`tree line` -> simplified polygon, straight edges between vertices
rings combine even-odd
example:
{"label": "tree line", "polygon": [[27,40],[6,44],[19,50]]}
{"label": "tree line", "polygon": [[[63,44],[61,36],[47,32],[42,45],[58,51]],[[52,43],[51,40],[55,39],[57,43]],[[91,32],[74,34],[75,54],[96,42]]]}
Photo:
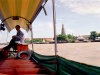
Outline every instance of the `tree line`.
{"label": "tree line", "polygon": [[[76,42],[76,40],[77,38],[74,36],[70,34],[67,35],[66,34],[59,34],[59,35],[57,35],[57,41],[58,43],[73,43]],[[48,42],[47,40],[44,40],[44,39],[32,39],[32,40],[24,40],[25,43],[32,43],[33,42],[33,43],[50,43],[50,42]],[[91,31],[88,39],[92,41],[95,41],[97,37],[100,37],[100,33],[97,33],[96,31]],[[51,43],[52,43],[52,42]]]}
{"label": "tree line", "polygon": [[98,33],[95,31],[91,31],[90,33],[90,37],[88,38],[92,41],[95,41],[97,37],[100,37],[100,33]]}
{"label": "tree line", "polygon": [[70,34],[66,35],[67,34],[61,34],[57,35],[57,41],[58,43],[63,42],[63,43],[66,42],[64,43],[69,42],[74,43],[75,41],[75,36],[74,36]]}

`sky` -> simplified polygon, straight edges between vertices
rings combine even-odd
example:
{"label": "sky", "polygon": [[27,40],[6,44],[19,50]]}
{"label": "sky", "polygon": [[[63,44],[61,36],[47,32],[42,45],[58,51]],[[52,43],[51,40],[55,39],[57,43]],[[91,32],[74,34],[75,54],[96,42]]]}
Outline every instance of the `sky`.
{"label": "sky", "polygon": [[[76,36],[83,35],[89,35],[91,31],[97,31],[99,34],[100,30],[100,0],[55,0],[56,12],[56,32],[58,36],[61,32],[62,24],[64,24],[66,34],[72,34]],[[41,12],[32,24],[33,32],[33,37],[36,38],[52,38],[54,37],[53,26],[52,9],[52,0],[48,0],[47,4],[45,6],[47,12],[47,16],[45,16],[43,9]],[[5,31],[0,31],[0,42],[5,42],[10,40],[12,35],[14,35],[16,31],[14,30],[13,30],[9,33],[8,34],[7,30]],[[29,35],[30,37],[30,32],[27,33],[26,31],[22,29],[23,33],[24,31],[25,37],[26,38],[30,38]]]}

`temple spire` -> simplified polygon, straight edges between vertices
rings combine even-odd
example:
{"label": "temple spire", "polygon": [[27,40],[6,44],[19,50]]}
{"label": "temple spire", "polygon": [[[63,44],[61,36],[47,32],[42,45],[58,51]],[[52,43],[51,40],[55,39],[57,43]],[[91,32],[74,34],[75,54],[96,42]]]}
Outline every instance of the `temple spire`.
{"label": "temple spire", "polygon": [[61,34],[66,34],[65,31],[64,24],[62,24],[62,29]]}

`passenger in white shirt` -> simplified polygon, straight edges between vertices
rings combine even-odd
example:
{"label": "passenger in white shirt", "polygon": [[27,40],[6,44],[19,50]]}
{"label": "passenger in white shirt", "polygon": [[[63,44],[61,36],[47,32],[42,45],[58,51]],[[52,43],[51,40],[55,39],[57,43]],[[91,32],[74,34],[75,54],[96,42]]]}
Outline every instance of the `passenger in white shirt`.
{"label": "passenger in white shirt", "polygon": [[1,49],[0,50],[0,51],[5,50],[9,50],[11,47],[15,49],[16,51],[17,47],[18,42],[17,44],[18,41],[21,42],[23,41],[24,33],[20,30],[20,26],[18,25],[15,26],[15,27],[17,31],[17,34],[13,36],[12,37],[11,41],[10,41],[9,45]]}

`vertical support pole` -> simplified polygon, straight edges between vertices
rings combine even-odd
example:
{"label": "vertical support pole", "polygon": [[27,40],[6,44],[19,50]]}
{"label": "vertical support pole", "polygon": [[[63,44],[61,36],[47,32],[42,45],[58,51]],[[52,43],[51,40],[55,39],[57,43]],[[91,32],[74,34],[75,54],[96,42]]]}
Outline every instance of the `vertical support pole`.
{"label": "vertical support pole", "polygon": [[[32,32],[33,28],[32,30],[32,24],[30,24],[29,28],[31,32],[31,39],[32,41],[33,39],[33,30]],[[32,42],[32,50],[34,53],[34,46],[33,41]]]}
{"label": "vertical support pole", "polygon": [[58,69],[58,65],[57,62],[58,64],[57,59],[57,42],[56,29],[56,18],[55,5],[55,0],[52,0],[52,4],[53,14],[53,21],[54,33],[55,46],[55,56],[56,68],[56,74]]}

